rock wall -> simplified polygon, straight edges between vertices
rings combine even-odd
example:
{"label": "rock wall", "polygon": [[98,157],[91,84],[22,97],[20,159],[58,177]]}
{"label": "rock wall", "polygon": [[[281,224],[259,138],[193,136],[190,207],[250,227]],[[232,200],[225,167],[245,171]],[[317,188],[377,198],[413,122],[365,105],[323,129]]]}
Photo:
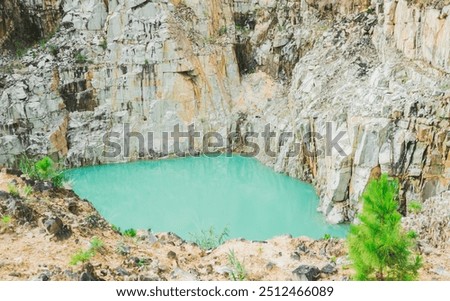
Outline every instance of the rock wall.
{"label": "rock wall", "polygon": [[18,49],[36,42],[40,39],[45,37],[54,32],[58,27],[61,16],[60,5],[61,7],[61,0],[0,0],[0,48]]}
{"label": "rock wall", "polygon": [[[449,188],[449,153],[450,79],[445,67],[450,57],[447,52],[450,48],[444,45],[450,40],[450,34],[446,29],[450,19],[430,19],[423,17],[440,11],[436,9],[403,8],[423,15],[417,28],[437,28],[433,23],[439,24],[438,35],[429,32],[434,38],[433,42],[420,30],[421,36],[387,34],[385,9],[390,3],[384,1],[365,12],[330,18],[322,17],[309,7],[302,14],[300,24],[296,19],[280,16],[280,10],[267,11],[266,15],[275,15],[279,23],[273,28],[256,23],[254,36],[248,42],[253,53],[247,56],[256,58],[256,73],[243,77],[245,103],[238,108],[249,116],[246,127],[261,133],[268,122],[279,132],[294,132],[296,137],[280,147],[278,140],[273,140],[272,147],[280,152],[276,159],[261,155],[260,159],[280,171],[302,179],[310,179],[319,189],[322,201],[319,209],[326,214],[330,222],[341,222],[346,219],[353,219],[358,208],[358,200],[368,181],[384,171],[399,178],[401,183],[401,203],[403,213],[409,200],[426,199]],[[401,43],[416,45],[416,53],[412,62],[406,53],[398,53]],[[330,143],[341,131],[343,135],[339,142],[343,154],[336,148],[329,150]],[[295,143],[304,145],[298,156],[286,158],[287,152],[295,148]],[[306,134],[311,131],[318,132],[323,139],[311,139]],[[255,35],[266,37],[262,42],[253,39]],[[401,5],[407,5],[400,0],[396,9],[401,11]],[[398,21],[396,27],[407,21]],[[426,48],[435,50],[426,53]],[[266,71],[271,64],[275,66]]]}
{"label": "rock wall", "polygon": [[[225,134],[231,130],[241,133],[235,150],[246,149],[243,143],[251,132],[263,133],[268,123],[278,136],[270,141],[272,156],[261,150],[258,159],[276,170],[313,183],[321,196],[320,210],[334,223],[353,219],[358,208],[358,200],[369,179],[385,171],[400,179],[402,208],[411,199],[425,199],[449,189],[450,169],[449,139],[450,95],[450,38],[448,6],[438,8],[409,6],[406,1],[363,1],[215,0],[129,1],[71,0],[62,2],[60,29],[44,48],[35,46],[21,59],[11,57],[0,60],[0,164],[13,165],[18,154],[49,154],[56,158],[65,158],[67,163],[73,166],[159,157],[174,151],[172,139],[165,147],[162,132],[170,132],[177,123],[185,130],[192,123],[199,132],[217,131]],[[146,144],[139,146],[139,139],[132,138],[129,156],[104,157],[103,152],[109,150],[103,141],[105,137],[121,142],[126,131],[143,133]],[[277,138],[284,132],[294,133],[282,143]],[[149,145],[147,135],[150,131],[154,134],[153,145]],[[188,150],[188,140],[183,139],[182,148]],[[265,140],[259,134],[259,145],[264,146]],[[296,148],[297,152],[289,158],[286,154]],[[196,148],[201,151],[201,141],[196,141]]]}
{"label": "rock wall", "polygon": [[448,73],[450,72],[450,41],[448,38],[450,34],[450,18],[447,17],[450,13],[450,1],[446,1],[447,6],[440,9],[426,8],[414,6],[408,6],[408,1],[403,0],[397,1],[378,1],[377,9],[378,13],[382,12],[383,18],[379,19],[383,23],[382,32],[378,33],[382,38],[386,37],[391,39],[393,44],[408,58],[413,59],[420,59],[434,67]]}

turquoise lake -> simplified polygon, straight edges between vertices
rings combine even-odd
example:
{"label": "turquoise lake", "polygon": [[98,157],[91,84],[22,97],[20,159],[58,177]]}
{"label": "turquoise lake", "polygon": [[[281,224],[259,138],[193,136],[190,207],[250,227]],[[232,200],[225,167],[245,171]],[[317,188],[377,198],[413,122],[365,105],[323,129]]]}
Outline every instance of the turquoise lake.
{"label": "turquoise lake", "polygon": [[284,234],[320,238],[327,234],[338,237],[344,237],[349,229],[347,225],[329,225],[317,210],[319,200],[313,187],[308,184],[275,172],[254,159],[237,156],[229,157],[223,156],[213,157],[196,157],[95,166],[70,170],[66,174],[70,180],[74,191],[81,197],[89,200],[108,221],[122,229],[151,229],[155,232],[173,232],[189,241],[193,234],[197,234],[212,227],[219,233],[227,226],[231,238],[245,238],[251,240],[264,240]]}

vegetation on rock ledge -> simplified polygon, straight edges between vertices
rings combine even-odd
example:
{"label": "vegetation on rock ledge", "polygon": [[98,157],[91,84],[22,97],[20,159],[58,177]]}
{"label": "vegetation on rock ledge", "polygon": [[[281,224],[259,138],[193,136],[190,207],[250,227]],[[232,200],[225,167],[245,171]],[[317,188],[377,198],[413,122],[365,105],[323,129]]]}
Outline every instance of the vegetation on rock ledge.
{"label": "vegetation on rock ledge", "polygon": [[216,248],[221,245],[226,241],[229,236],[229,230],[226,226],[221,233],[216,234],[215,231],[214,227],[210,227],[207,231],[203,230],[198,234],[190,234],[192,238],[192,242],[193,240],[201,249],[206,250],[211,250]]}
{"label": "vegetation on rock ledge", "polygon": [[35,162],[25,156],[20,159],[19,166],[20,170],[31,179],[37,181],[50,181],[54,187],[62,187],[64,180],[63,170],[50,158],[46,156],[40,160]]}

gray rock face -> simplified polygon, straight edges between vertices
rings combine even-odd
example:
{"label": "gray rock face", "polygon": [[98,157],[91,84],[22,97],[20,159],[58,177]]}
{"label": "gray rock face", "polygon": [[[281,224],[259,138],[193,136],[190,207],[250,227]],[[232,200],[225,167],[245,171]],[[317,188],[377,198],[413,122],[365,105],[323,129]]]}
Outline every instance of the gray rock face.
{"label": "gray rock face", "polygon": [[[173,138],[163,145],[163,132],[171,132],[177,123],[185,131],[191,123],[200,133],[237,131],[242,143],[249,132],[262,133],[268,123],[277,136],[268,143],[276,155],[271,156],[261,151],[256,158],[276,170],[313,183],[321,197],[320,209],[332,224],[353,219],[359,208],[358,200],[368,181],[385,171],[401,179],[401,201],[403,205],[414,199],[424,200],[450,188],[449,128],[450,124],[450,18],[444,17],[450,6],[422,8],[407,5],[407,1],[373,1],[370,9],[366,10],[371,1],[300,1],[162,1],[90,1],[72,0],[67,1],[46,1],[42,9],[50,12],[61,5],[60,30],[42,47],[33,47],[21,58],[0,59],[0,131],[0,165],[13,165],[18,154],[48,154],[56,158],[65,158],[68,165],[75,166],[160,157],[174,152]],[[113,157],[104,155],[112,150],[104,143],[104,138],[122,144],[121,152]],[[137,138],[130,138],[127,152],[123,145],[127,131],[143,133],[144,144]],[[281,144],[278,138],[282,132],[294,133]],[[195,139],[195,151],[202,151],[202,139]],[[189,150],[188,139],[181,139],[181,150]],[[16,0],[32,9],[35,1]],[[260,135],[256,140],[264,151],[265,139]],[[149,143],[148,133],[153,133],[153,145]],[[292,156],[286,155],[297,147],[298,151]]]}

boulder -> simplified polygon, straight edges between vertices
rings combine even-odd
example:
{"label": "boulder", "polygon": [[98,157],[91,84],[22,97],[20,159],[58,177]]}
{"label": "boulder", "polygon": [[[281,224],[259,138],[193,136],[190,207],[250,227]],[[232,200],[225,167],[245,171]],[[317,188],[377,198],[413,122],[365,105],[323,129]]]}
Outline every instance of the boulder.
{"label": "boulder", "polygon": [[337,272],[337,270],[334,264],[328,264],[324,266],[321,270],[322,273],[327,274],[333,274]]}
{"label": "boulder", "polygon": [[293,271],[294,276],[295,275],[296,275],[299,281],[317,281],[320,277],[320,271],[318,267],[307,265],[302,265]]}

